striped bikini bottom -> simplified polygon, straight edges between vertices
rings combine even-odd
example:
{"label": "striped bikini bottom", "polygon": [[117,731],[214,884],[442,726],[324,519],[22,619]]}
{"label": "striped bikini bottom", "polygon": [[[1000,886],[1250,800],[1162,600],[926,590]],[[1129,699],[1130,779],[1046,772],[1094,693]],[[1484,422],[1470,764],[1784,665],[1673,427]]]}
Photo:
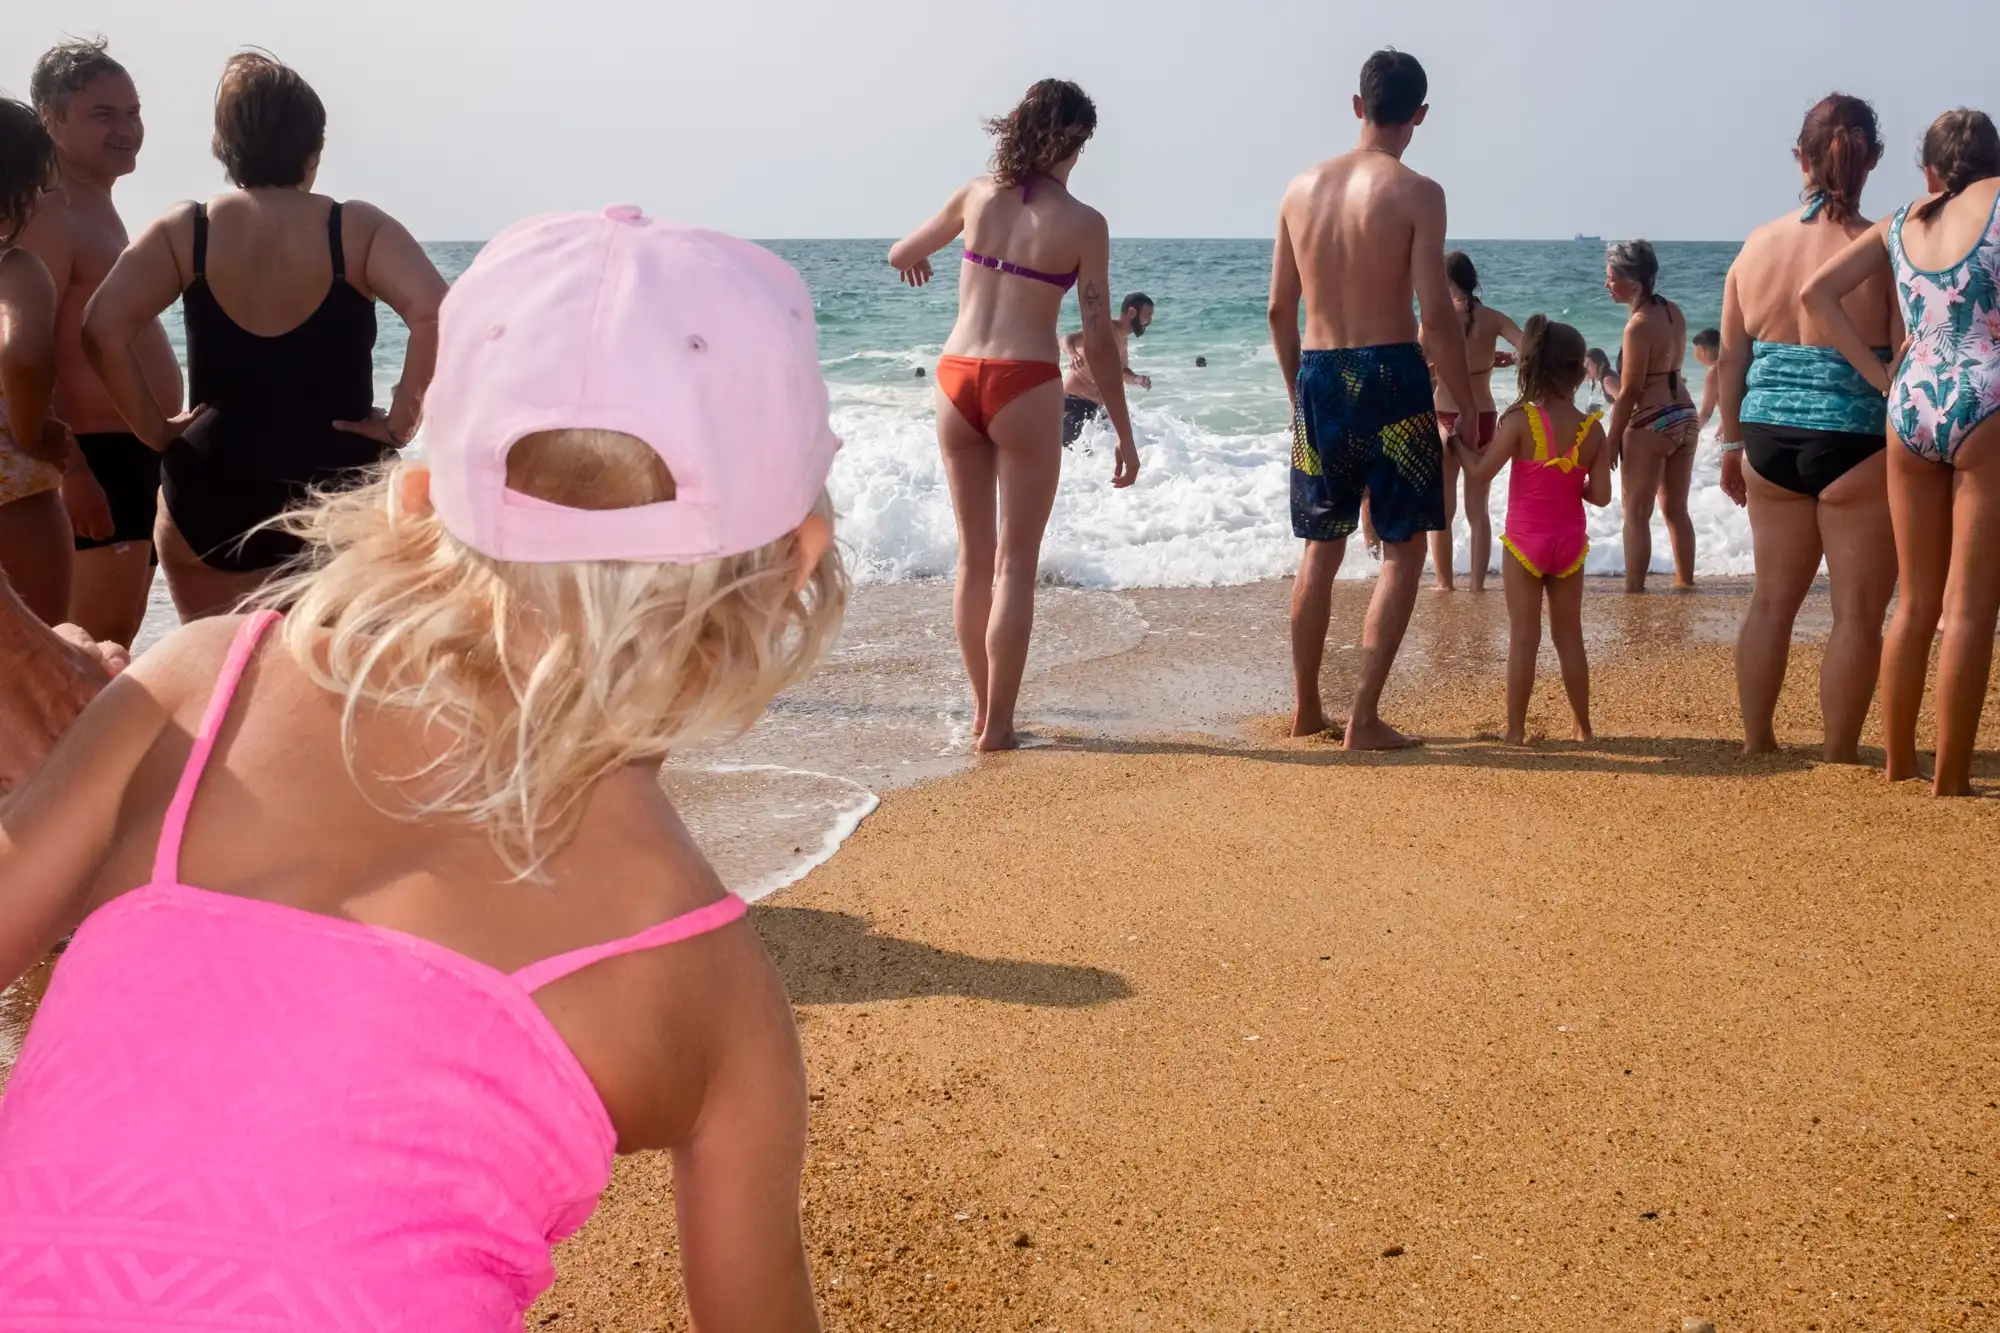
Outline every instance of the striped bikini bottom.
{"label": "striped bikini bottom", "polygon": [[1699,437],[1699,420],[1696,407],[1679,402],[1638,409],[1630,419],[1629,428],[1648,431],[1666,437],[1675,445],[1675,452],[1694,447]]}

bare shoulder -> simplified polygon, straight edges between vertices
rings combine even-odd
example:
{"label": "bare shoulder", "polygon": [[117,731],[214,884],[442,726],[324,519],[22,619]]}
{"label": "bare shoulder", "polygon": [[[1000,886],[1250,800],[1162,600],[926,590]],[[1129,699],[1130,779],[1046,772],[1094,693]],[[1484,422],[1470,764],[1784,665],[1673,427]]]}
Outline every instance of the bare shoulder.
{"label": "bare shoulder", "polygon": [[395,219],[384,210],[373,204],[363,200],[329,200],[340,209],[343,229],[352,228],[371,235],[386,226],[395,224]]}
{"label": "bare shoulder", "polygon": [[53,269],[63,267],[55,259],[74,250],[78,218],[61,190],[52,190],[43,194],[16,240],[17,246],[38,256]]}
{"label": "bare shoulder", "polygon": [[158,644],[135,659],[122,675],[144,689],[170,715],[193,699],[206,699],[211,692],[238,632],[248,618],[244,616],[221,616],[196,620],[180,627]]}
{"label": "bare shoulder", "polygon": [[1398,162],[1400,168],[1399,183],[1412,197],[1427,202],[1443,203],[1446,191],[1439,182]]}

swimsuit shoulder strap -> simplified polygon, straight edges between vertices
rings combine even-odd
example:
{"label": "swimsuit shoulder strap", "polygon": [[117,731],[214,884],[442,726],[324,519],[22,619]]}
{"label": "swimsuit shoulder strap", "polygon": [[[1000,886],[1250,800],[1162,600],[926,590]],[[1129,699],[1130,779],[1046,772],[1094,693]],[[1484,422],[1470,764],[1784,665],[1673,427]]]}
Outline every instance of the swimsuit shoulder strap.
{"label": "swimsuit shoulder strap", "polygon": [[205,279],[205,266],[208,235],[208,217],[205,203],[196,202],[194,206],[193,229],[193,275],[196,282]]}
{"label": "swimsuit shoulder strap", "polygon": [[747,910],[745,902],[734,894],[726,893],[716,901],[624,938],[578,949],[533,963],[513,973],[514,980],[526,990],[532,992],[605,959],[677,943],[717,930],[742,918]]}
{"label": "swimsuit shoulder strap", "polygon": [[332,205],[329,215],[328,226],[328,236],[334,276],[336,283],[345,280],[344,249],[342,235],[342,204],[336,200]]}
{"label": "swimsuit shoulder strap", "polygon": [[1546,462],[1551,454],[1549,442],[1554,430],[1545,410],[1539,403],[1530,402],[1526,405],[1528,418],[1535,447],[1534,460],[1538,462]]}
{"label": "swimsuit shoulder strap", "polygon": [[238,630],[224,661],[175,792],[164,819],[157,848],[153,876],[154,883],[173,883],[179,881],[179,855],[192,803],[240,681],[265,631],[280,618],[279,612],[266,610],[251,615]]}
{"label": "swimsuit shoulder strap", "polygon": [[1579,428],[1575,440],[1575,446],[1580,449],[1581,444],[1585,441],[1591,428],[1602,418],[1603,414],[1601,410],[1593,410],[1587,414]]}

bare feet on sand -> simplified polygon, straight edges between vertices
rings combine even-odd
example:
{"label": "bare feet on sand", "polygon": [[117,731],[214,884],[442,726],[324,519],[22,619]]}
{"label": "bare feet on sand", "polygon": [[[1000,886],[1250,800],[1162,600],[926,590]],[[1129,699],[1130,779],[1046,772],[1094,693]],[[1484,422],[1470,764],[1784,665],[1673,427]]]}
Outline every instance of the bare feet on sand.
{"label": "bare feet on sand", "polygon": [[1510,746],[1524,747],[1528,744],[1524,730],[1510,730],[1503,736],[1503,743]]}
{"label": "bare feet on sand", "polygon": [[1579,724],[1574,728],[1572,740],[1581,744],[1593,743],[1595,739],[1594,732],[1588,724]]}
{"label": "bare feet on sand", "polygon": [[976,752],[986,753],[1016,750],[1022,748],[1028,738],[1025,733],[1010,730],[1003,733],[982,732],[975,737],[973,747]]}
{"label": "bare feet on sand", "polygon": [[1340,728],[1328,722],[1319,702],[1296,706],[1289,735],[1294,738],[1299,738],[1331,734],[1338,739],[1343,735]]}
{"label": "bare feet on sand", "polygon": [[1361,750],[1372,751],[1400,750],[1421,746],[1422,739],[1403,734],[1377,717],[1367,720],[1351,717],[1344,733],[1344,748],[1351,751]]}

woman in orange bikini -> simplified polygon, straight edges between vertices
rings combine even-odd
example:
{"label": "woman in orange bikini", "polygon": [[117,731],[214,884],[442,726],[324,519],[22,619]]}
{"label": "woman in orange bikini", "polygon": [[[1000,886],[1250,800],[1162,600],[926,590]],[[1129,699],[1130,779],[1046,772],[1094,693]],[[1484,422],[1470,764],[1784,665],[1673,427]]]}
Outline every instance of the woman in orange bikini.
{"label": "woman in orange bikini", "polygon": [[1076,286],[1084,334],[1084,352],[1118,439],[1113,486],[1131,486],[1138,469],[1109,294],[1109,232],[1104,217],[1069,194],[1067,180],[1096,124],[1095,106],[1075,83],[1047,79],[1036,83],[1013,111],[987,125],[998,140],[992,171],[961,186],[933,218],[891,248],[888,261],[913,288],[933,277],[930,256],[963,232],[965,240],[957,318],[936,371],[939,440],[959,531],[953,622],[974,696],[974,744],[982,751],[1017,748],[1014,714],[1032,628],[1039,550],[1060,477],[1062,391],[1057,328],[1063,296]]}

